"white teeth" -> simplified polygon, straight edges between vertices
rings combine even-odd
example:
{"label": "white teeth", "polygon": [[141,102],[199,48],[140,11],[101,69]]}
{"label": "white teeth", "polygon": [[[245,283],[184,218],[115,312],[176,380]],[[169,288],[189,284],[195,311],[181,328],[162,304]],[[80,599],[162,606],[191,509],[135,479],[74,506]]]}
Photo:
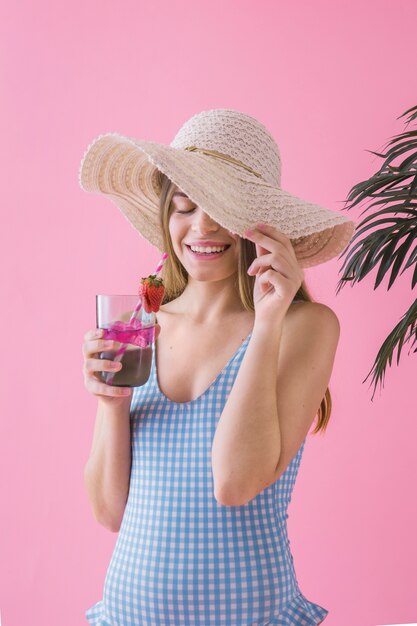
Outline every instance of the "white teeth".
{"label": "white teeth", "polygon": [[200,253],[206,253],[221,252],[221,251],[225,250],[226,246],[220,247],[204,247],[190,246],[192,251]]}

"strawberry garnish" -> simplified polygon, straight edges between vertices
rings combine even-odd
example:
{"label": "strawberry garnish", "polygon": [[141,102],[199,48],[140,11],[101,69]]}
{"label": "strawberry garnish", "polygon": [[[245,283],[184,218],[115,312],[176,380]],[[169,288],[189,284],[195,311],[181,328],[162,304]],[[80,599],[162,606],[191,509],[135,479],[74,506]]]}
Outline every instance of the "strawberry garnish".
{"label": "strawberry garnish", "polygon": [[141,278],[139,285],[138,295],[142,297],[142,303],[144,308],[147,313],[158,311],[164,295],[164,287],[162,278],[154,274]]}

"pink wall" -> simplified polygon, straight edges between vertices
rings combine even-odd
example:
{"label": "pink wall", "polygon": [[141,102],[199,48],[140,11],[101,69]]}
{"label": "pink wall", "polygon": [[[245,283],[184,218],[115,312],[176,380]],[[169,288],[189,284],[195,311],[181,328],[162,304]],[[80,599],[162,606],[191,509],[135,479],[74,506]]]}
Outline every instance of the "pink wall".
{"label": "pink wall", "polygon": [[[0,7],[1,119],[4,224],[2,230],[3,353],[1,447],[2,514],[0,603],[3,626],[83,626],[85,610],[101,597],[103,581],[116,536],[95,523],[83,485],[83,471],[90,449],[97,402],[83,388],[81,345],[85,331],[94,326],[94,294],[135,292],[138,273],[153,269],[160,255],[140,238],[109,200],[84,193],[78,186],[78,164],[87,145],[98,133],[113,132],[169,143],[180,125],[197,111],[218,107],[235,108],[256,116],[273,132],[283,155],[283,188],[330,208],[340,209],[350,188],[381,165],[367,150],[379,150],[390,137],[405,130],[398,116],[417,102],[414,66],[417,5],[413,0],[350,2],[233,1],[127,2],[81,1],[69,3],[21,0]],[[410,271],[393,288],[373,290],[374,274],[364,283],[335,295],[341,262],[336,260],[305,272],[314,297],[334,308],[342,324],[342,333],[331,384],[334,409],[327,435],[309,436],[290,509],[289,531],[299,582],[305,595],[330,610],[325,626],[357,626],[417,622],[416,478],[415,357],[405,347],[400,365],[387,370],[384,390],[371,401],[371,388],[363,382],[383,340],[412,301]],[[355,220],[361,210],[350,212]]]}

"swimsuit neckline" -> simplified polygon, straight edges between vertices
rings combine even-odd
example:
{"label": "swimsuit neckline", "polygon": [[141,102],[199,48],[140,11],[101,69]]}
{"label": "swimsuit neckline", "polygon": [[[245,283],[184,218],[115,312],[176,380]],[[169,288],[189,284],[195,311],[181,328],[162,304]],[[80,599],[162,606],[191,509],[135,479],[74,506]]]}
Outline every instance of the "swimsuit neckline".
{"label": "swimsuit neckline", "polygon": [[177,402],[172,400],[165,395],[160,388],[157,375],[156,354],[156,342],[153,343],[152,366],[152,375],[157,390],[160,396],[166,401],[174,405],[183,406],[191,405],[197,402],[207,395],[216,384],[235,358],[236,358],[242,349],[249,340],[253,332],[251,331],[237,349],[222,369],[206,389],[206,390],[194,399],[184,402]]}

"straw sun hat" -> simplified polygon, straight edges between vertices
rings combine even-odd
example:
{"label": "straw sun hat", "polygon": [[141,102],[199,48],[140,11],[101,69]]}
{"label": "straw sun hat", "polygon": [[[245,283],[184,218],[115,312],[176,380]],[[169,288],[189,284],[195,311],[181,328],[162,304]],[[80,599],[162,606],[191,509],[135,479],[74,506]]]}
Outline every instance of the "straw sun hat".
{"label": "straw sun hat", "polygon": [[195,114],[182,125],[170,145],[128,137],[115,133],[101,134],[89,145],[81,161],[78,181],[83,190],[102,194],[110,198],[139,233],[160,251],[164,251],[159,219],[160,172],[162,172],[215,221],[231,232],[243,237],[244,231],[259,222],[275,226],[290,239],[300,266],[304,268],[320,264],[333,258],[345,249],[354,233],[355,223],[339,213],[302,199],[281,188],[281,160],[278,146],[266,127],[250,115],[231,109],[212,109]]}

